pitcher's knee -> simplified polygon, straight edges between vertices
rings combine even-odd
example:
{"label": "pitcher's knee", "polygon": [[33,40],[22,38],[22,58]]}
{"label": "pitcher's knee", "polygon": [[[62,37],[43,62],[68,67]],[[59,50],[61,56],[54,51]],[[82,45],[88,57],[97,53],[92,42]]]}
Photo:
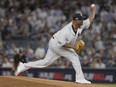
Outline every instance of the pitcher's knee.
{"label": "pitcher's knee", "polygon": [[50,63],[51,62],[47,60],[46,59],[43,63],[44,66],[48,66]]}

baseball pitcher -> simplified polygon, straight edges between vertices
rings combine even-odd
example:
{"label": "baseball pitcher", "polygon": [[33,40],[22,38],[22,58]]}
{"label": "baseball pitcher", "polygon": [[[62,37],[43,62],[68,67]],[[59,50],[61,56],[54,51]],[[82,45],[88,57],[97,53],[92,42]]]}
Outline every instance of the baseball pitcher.
{"label": "baseball pitcher", "polygon": [[44,59],[43,60],[39,60],[34,62],[22,63],[20,62],[16,72],[15,71],[15,75],[16,77],[19,73],[31,68],[43,68],[49,66],[51,64],[57,59],[61,56],[62,56],[67,59],[71,62],[73,67],[74,67],[76,74],[76,81],[74,82],[85,84],[91,84],[91,82],[86,80],[84,77],[81,66],[79,59],[79,57],[77,53],[78,52],[82,50],[85,44],[83,40],[81,40],[77,42],[78,37],[84,29],[90,28],[89,27],[93,20],[95,15],[96,7],[93,3],[91,6],[91,11],[89,17],[85,20],[84,20],[82,15],[81,14],[77,14],[77,13],[73,15],[72,20],[72,22],[71,22],[65,26],[63,28],[53,35],[54,36],[50,39],[49,43],[49,47],[46,55]]}

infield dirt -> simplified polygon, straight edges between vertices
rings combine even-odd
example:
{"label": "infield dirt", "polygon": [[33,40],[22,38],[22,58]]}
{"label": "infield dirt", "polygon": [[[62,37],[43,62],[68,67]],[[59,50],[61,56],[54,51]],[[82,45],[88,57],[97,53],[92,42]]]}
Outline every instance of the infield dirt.
{"label": "infield dirt", "polygon": [[24,77],[16,76],[18,77],[12,76],[0,76],[0,87],[109,87],[111,86],[97,85],[93,84],[87,85],[89,84],[78,84],[74,82],[63,81],[53,80],[44,79],[34,78],[28,77]]}

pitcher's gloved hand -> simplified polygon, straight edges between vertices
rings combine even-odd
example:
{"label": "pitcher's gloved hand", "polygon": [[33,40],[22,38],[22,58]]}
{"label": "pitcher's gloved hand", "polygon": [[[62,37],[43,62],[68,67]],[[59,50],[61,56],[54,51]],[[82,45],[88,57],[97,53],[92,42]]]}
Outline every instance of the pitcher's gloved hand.
{"label": "pitcher's gloved hand", "polygon": [[75,46],[75,50],[78,52],[79,52],[84,48],[85,44],[83,40],[79,40],[76,44]]}

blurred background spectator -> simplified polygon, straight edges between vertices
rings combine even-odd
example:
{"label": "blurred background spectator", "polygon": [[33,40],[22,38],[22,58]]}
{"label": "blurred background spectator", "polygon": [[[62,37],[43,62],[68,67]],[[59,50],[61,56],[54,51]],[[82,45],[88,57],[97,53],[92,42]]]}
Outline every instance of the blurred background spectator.
{"label": "blurred background spectator", "polygon": [[[85,42],[86,43],[86,47],[79,54],[82,66],[82,67],[91,68],[104,68],[108,67],[112,68],[116,67],[116,1],[114,0],[0,0],[0,67],[8,67],[6,66],[12,67],[11,63],[14,56],[19,52],[19,48],[21,47],[25,50],[25,54],[28,62],[29,61],[33,61],[37,59],[43,59],[46,53],[47,49],[48,41],[54,33],[58,31],[60,29],[66,24],[71,21],[72,18],[71,18],[74,13],[82,13],[85,17],[86,19],[88,16],[90,11],[90,7],[91,3],[95,3],[97,8],[96,16],[94,21],[88,30],[84,31],[81,37]],[[69,61],[64,59],[65,58],[60,58],[56,61],[55,61],[53,65],[49,66],[50,67],[67,68],[71,68],[72,67]]]}
{"label": "blurred background spectator", "polygon": [[[27,63],[27,59],[25,54],[25,50],[22,48],[20,48],[18,53],[14,55],[13,59],[14,57],[13,66],[13,71],[17,71],[16,70],[19,64],[19,62],[26,63]],[[26,75],[26,71],[20,74],[18,75]]]}

